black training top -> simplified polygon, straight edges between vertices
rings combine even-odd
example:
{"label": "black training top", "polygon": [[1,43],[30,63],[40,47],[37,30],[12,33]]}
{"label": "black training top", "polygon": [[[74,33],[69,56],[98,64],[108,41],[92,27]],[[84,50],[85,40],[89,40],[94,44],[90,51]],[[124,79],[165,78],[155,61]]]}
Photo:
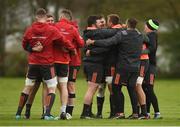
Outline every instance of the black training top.
{"label": "black training top", "polygon": [[[93,45],[88,45],[90,46],[85,45],[84,50],[85,54],[87,50],[90,50],[90,56],[86,56],[86,55],[84,56],[83,61],[86,62],[99,63],[103,64],[104,60],[104,58],[107,56],[104,54],[107,54],[105,53],[111,49],[107,47],[101,47]],[[108,38],[114,36],[116,34],[117,30],[101,29],[97,29],[93,30],[86,30],[84,31],[84,35],[83,35],[85,42],[87,39],[91,39],[96,40]]]}
{"label": "black training top", "polygon": [[117,45],[118,50],[118,54],[116,67],[119,68],[125,68],[129,70],[130,71],[134,72],[138,72],[139,71],[140,61],[140,56],[142,47],[143,39],[144,41],[143,35],[136,30],[121,30],[123,31],[118,31],[117,34],[110,38],[101,40],[96,40],[94,44],[94,45],[103,47],[107,47],[113,45]]}
{"label": "black training top", "polygon": [[150,51],[149,56],[149,62],[151,65],[155,65],[156,67],[156,54],[158,43],[157,45],[157,40],[158,36],[156,31],[152,31],[154,32],[147,33],[148,39],[149,37],[149,42],[151,46],[149,47],[148,47]]}

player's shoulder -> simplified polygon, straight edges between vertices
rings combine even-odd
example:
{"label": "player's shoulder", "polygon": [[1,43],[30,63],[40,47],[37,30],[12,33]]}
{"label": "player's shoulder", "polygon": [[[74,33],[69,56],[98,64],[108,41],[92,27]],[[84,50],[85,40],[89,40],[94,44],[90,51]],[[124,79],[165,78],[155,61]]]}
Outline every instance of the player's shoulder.
{"label": "player's shoulder", "polygon": [[54,25],[49,25],[48,23],[47,27],[48,31],[53,32],[57,32],[58,30],[58,28]]}
{"label": "player's shoulder", "polygon": [[28,34],[32,33],[32,25],[30,25],[26,27],[24,31],[25,34]]}

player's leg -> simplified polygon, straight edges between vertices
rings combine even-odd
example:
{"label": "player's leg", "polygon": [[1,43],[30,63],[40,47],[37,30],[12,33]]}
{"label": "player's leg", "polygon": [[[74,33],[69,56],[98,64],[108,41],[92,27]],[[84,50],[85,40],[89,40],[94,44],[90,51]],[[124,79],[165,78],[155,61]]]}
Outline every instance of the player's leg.
{"label": "player's leg", "polygon": [[92,100],[94,95],[97,90],[98,86],[98,84],[93,82],[88,81],[88,88],[85,95],[84,100],[83,110],[81,116],[81,118],[88,118],[89,117],[90,119],[90,111]]}
{"label": "player's leg", "polygon": [[130,98],[132,109],[132,115],[131,115],[127,118],[132,119],[138,119],[138,114],[137,105],[138,103],[136,91],[135,86],[136,88],[136,82],[138,77],[138,73],[134,72],[127,72],[129,73],[128,76],[128,82],[127,87]]}
{"label": "player's leg", "polygon": [[87,119],[92,117],[90,113],[91,113],[91,108],[93,97],[95,93],[97,90],[99,83],[101,83],[101,82],[103,78],[103,66],[99,64],[95,64],[85,63],[84,66],[84,72],[85,72],[88,83],[88,88],[85,95],[84,99],[84,103],[83,110],[81,114],[81,118],[83,119],[83,118]]}
{"label": "player's leg", "polygon": [[136,90],[139,104],[138,109],[138,115],[139,113],[139,106],[141,109],[141,113],[139,117],[139,119],[147,119],[149,118],[147,114],[146,101],[146,96],[142,87],[142,84],[146,73],[149,65],[149,61],[147,60],[142,60],[141,63],[139,75],[137,79],[136,86]]}
{"label": "player's leg", "polygon": [[32,90],[29,95],[26,105],[25,118],[28,119],[30,118],[30,114],[32,105],[35,98],[35,96],[38,90],[41,83],[41,81],[36,80],[35,85],[34,85]]}
{"label": "player's leg", "polygon": [[59,95],[60,95],[61,108],[60,109],[60,118],[62,119],[66,119],[66,108],[68,101],[68,91],[67,87],[68,77],[68,64],[55,64],[57,76],[58,76],[58,85],[57,87],[60,93]]}
{"label": "player's leg", "polygon": [[116,69],[115,75],[113,76],[112,89],[113,94],[112,97],[114,102],[115,110],[115,114],[114,118],[119,119],[123,119],[125,118],[124,111],[124,96],[122,90],[122,86],[124,83],[125,85],[127,81],[126,80],[126,75],[123,73],[122,73],[121,69]]}
{"label": "player's leg", "polygon": [[20,97],[19,102],[18,108],[16,114],[16,119],[22,118],[21,117],[21,113],[23,109],[23,108],[27,101],[30,93],[34,85],[34,83],[36,80],[36,78],[38,74],[38,66],[34,65],[29,65],[28,68],[27,77],[25,81],[25,86],[22,92],[21,93]]}
{"label": "player's leg", "polygon": [[41,119],[44,119],[44,115],[46,110],[47,100],[48,93],[48,89],[47,85],[43,82],[42,95],[42,107],[43,111],[42,114]]}
{"label": "player's leg", "polygon": [[69,69],[68,85],[68,102],[66,110],[66,113],[68,113],[72,116],[73,111],[74,107],[76,94],[75,93],[75,84],[77,76],[77,74],[80,68],[80,66],[70,66]]}
{"label": "player's leg", "polygon": [[102,118],[102,113],[105,96],[105,94],[106,84],[104,83],[100,83],[98,87],[97,98],[96,97],[97,101],[97,111],[96,118]]}
{"label": "player's leg", "polygon": [[43,79],[46,84],[48,88],[48,93],[47,98],[46,96],[47,102],[46,109],[44,117],[45,120],[51,120],[55,118],[53,116],[52,118],[51,111],[52,107],[54,103],[55,97],[55,92],[57,84],[57,79],[55,73],[55,69],[53,65],[43,65],[45,66],[41,66],[41,74],[43,75]]}
{"label": "player's leg", "polygon": [[147,85],[147,91],[149,98],[150,101],[154,109],[154,114],[155,112],[154,116],[154,119],[161,119],[162,118],[160,114],[158,100],[156,95],[154,91],[154,87],[155,73],[156,72],[155,67],[151,66],[150,65],[150,69],[149,72],[150,70],[149,77],[149,83]]}
{"label": "player's leg", "polygon": [[113,96],[112,87],[112,80],[115,73],[115,66],[105,66],[105,77],[106,75],[105,80],[106,84],[107,82],[109,93],[110,93],[109,97],[110,109],[110,114],[109,118],[113,118],[115,115],[115,108]]}

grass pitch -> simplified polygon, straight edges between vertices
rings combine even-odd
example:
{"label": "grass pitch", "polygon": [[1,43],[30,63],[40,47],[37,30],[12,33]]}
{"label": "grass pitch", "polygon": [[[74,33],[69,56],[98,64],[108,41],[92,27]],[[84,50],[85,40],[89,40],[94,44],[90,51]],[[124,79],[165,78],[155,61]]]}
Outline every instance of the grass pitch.
{"label": "grass pitch", "polygon": [[[103,115],[104,119],[100,119],[86,120],[79,119],[82,109],[84,96],[87,86],[85,79],[78,79],[76,84],[77,88],[76,97],[76,102],[73,114],[73,119],[71,120],[48,121],[40,120],[41,112],[42,114],[41,101],[41,94],[42,90],[40,88],[36,96],[31,112],[31,119],[29,120],[21,119],[23,120],[15,120],[15,113],[17,109],[18,101],[20,93],[24,85],[24,78],[0,78],[0,126],[57,126],[176,126],[180,125],[180,80],[157,80],[155,83],[155,90],[159,100],[160,109],[163,119],[161,120],[152,120],[154,119],[146,120],[111,120],[106,118],[109,116],[109,94],[107,89],[106,94],[104,106],[103,111]],[[125,112],[126,116],[131,115],[131,109],[129,97],[126,89],[124,86],[123,90],[125,94]],[[52,114],[58,117],[59,113],[60,107],[59,93],[57,92],[56,100],[52,110]],[[94,97],[93,108],[93,112],[96,113],[96,97]],[[150,111],[153,113],[153,109]],[[151,115],[153,118],[153,114]]]}

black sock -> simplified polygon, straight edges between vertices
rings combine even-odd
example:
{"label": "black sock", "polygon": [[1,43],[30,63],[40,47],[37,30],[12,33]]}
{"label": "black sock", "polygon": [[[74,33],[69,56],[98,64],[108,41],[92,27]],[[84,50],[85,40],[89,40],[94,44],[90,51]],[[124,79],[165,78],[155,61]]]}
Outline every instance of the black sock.
{"label": "black sock", "polygon": [[114,101],[113,97],[114,99],[113,95],[110,95],[110,99],[109,97],[110,101],[110,116],[114,116],[115,114],[115,108]]}
{"label": "black sock", "polygon": [[159,112],[159,108],[158,101],[153,88],[153,85],[148,84],[148,88],[147,86],[148,90],[148,92],[150,99],[151,104],[153,105],[154,111],[155,112]]}
{"label": "black sock", "polygon": [[32,104],[26,104],[26,109],[25,114],[26,118],[29,118],[30,116],[30,112]]}
{"label": "black sock", "polygon": [[90,114],[90,109],[91,105],[85,104],[84,103],[83,110],[81,116],[89,116]]}
{"label": "black sock", "polygon": [[93,115],[92,110],[92,104],[94,103],[91,103],[89,109],[90,116],[91,115]]}
{"label": "black sock", "polygon": [[120,100],[119,98],[120,102],[120,113],[124,113],[124,95],[122,91],[120,93]]}
{"label": "black sock", "polygon": [[69,113],[72,117],[72,114],[74,106],[71,106],[67,105],[66,109],[66,113]]}
{"label": "black sock", "polygon": [[148,92],[147,84],[144,83],[142,86],[143,86],[143,88],[146,98],[146,105],[147,113],[150,113],[150,107],[151,103],[150,100],[150,96]]}
{"label": "black sock", "polygon": [[142,105],[141,106],[141,114],[146,115],[147,115],[147,113],[146,104]]}
{"label": "black sock", "polygon": [[47,100],[46,112],[45,115],[48,116],[50,115],[51,110],[54,103],[55,98],[55,94],[53,93],[49,93],[47,97],[48,102]]}
{"label": "black sock", "polygon": [[21,113],[25,104],[26,104],[27,100],[29,95],[24,93],[21,93],[18,107],[16,114],[17,115],[21,115]]}
{"label": "black sock", "polygon": [[104,102],[104,97],[97,97],[97,108],[98,112],[97,110],[97,115],[102,115],[103,104]]}
{"label": "black sock", "polygon": [[138,114],[137,110],[137,106],[138,102],[137,104],[138,100],[137,102],[137,97],[135,89],[135,87],[129,86],[127,86],[128,92],[130,97],[132,108],[133,114]]}

